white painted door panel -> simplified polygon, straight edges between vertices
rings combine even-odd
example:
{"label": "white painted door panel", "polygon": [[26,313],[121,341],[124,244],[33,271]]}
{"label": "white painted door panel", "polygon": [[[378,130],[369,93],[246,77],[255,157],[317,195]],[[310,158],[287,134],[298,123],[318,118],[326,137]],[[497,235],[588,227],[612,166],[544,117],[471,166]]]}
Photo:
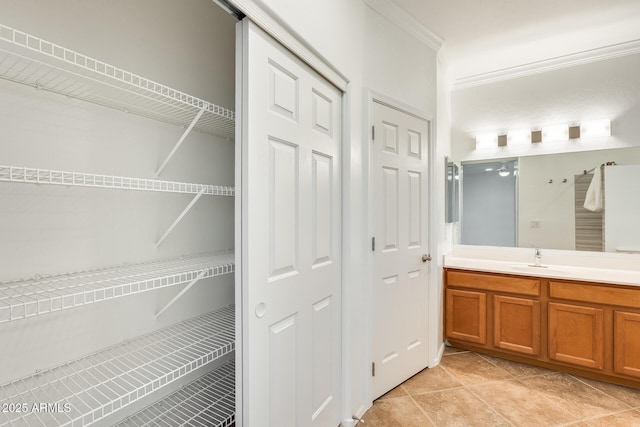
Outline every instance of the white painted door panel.
{"label": "white painted door panel", "polygon": [[374,350],[375,375],[373,379],[373,396],[378,397],[426,367],[428,363],[427,340],[427,325],[428,263],[423,262],[422,257],[428,253],[428,153],[429,122],[393,108],[374,102],[373,109],[375,136],[373,145],[374,231],[375,240],[373,284],[374,299]]}
{"label": "white painted door panel", "polygon": [[242,179],[242,303],[243,422],[245,426],[299,427],[304,426],[336,426],[340,423],[341,381],[341,184],[340,176],[341,124],[341,93],[251,22],[246,20],[241,23],[243,31]]}

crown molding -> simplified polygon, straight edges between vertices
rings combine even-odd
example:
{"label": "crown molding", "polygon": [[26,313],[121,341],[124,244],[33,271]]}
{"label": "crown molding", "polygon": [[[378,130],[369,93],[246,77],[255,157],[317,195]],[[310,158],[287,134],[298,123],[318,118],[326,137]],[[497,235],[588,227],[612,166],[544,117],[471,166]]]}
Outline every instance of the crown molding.
{"label": "crown molding", "polygon": [[365,4],[385,17],[397,26],[428,46],[432,49],[437,52],[443,44],[443,40],[438,36],[390,0],[364,0]]}
{"label": "crown molding", "polygon": [[452,88],[454,90],[468,88],[536,74],[562,69],[584,64],[626,56],[640,53],[640,39],[630,41],[611,45],[530,63],[462,78],[456,79]]}

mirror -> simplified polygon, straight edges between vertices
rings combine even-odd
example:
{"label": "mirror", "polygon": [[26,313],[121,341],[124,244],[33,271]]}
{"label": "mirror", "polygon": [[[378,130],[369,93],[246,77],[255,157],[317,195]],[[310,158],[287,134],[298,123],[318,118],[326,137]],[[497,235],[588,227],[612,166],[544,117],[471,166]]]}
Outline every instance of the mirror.
{"label": "mirror", "polygon": [[448,157],[445,160],[445,171],[446,175],[445,186],[446,184],[445,193],[445,219],[446,223],[456,223],[459,219],[459,206],[460,194],[459,185],[460,179],[459,166]]}
{"label": "mirror", "polygon": [[[640,151],[640,147],[623,148],[531,156],[507,159],[491,159],[462,163],[461,186],[462,221],[461,244],[476,245],[534,247],[553,249],[640,253]],[[599,194],[603,198],[602,210],[596,212],[583,208],[589,191],[589,197]],[[592,191],[589,188],[597,171],[601,171],[601,181],[598,192],[595,181]],[[616,165],[599,167],[608,162]]]}

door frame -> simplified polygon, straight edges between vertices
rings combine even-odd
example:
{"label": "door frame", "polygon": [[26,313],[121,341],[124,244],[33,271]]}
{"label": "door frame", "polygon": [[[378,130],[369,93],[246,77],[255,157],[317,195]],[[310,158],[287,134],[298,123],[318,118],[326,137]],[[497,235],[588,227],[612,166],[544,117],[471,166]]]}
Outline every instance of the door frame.
{"label": "door frame", "polygon": [[[368,242],[375,232],[374,203],[373,148],[372,127],[374,122],[373,115],[373,103],[376,102],[429,122],[429,139],[427,143],[428,163],[429,172],[428,177],[428,238],[427,247],[428,251],[434,258],[434,262],[430,263],[427,276],[429,281],[427,307],[428,305],[428,329],[427,352],[429,356],[427,367],[438,365],[440,350],[437,342],[440,335],[440,323],[437,314],[441,312],[440,294],[437,290],[439,263],[435,255],[437,238],[436,234],[438,230],[434,208],[436,204],[436,145],[435,141],[436,133],[436,123],[433,115],[384,94],[371,89],[365,89],[364,112],[366,119],[363,124],[363,135],[366,142],[363,146],[363,160],[365,181],[365,192],[368,198],[368,215],[366,219],[366,234]],[[373,277],[374,253],[368,245],[365,273],[365,281],[371,289],[364,297],[365,306],[370,308],[367,312],[367,321],[370,326],[366,332],[367,352],[368,360],[373,362],[373,341],[374,337],[373,320],[375,309],[373,302]],[[373,400],[372,392],[373,377],[370,372],[370,366],[366,366],[369,380],[367,386],[367,394],[369,402]]]}
{"label": "door frame", "polygon": [[[350,356],[349,335],[351,320],[348,308],[351,303],[345,284],[354,274],[355,269],[348,261],[349,250],[351,245],[348,237],[351,233],[349,200],[351,149],[350,139],[351,123],[350,101],[352,88],[349,80],[335,67],[312,48],[300,40],[276,20],[269,10],[252,0],[213,0],[219,5],[227,9],[224,4],[227,3],[251,20],[264,31],[341,91],[342,121],[341,140],[341,227],[342,231],[341,244],[341,290],[342,308],[341,343],[342,347],[341,364],[341,393],[340,412],[343,419],[351,419]],[[243,127],[243,119],[246,115],[245,107],[242,102],[244,91],[242,84],[246,70],[243,64],[243,49],[238,47],[245,44],[241,28],[236,28],[236,83],[235,186],[236,190],[235,209],[235,246],[236,250],[235,269],[236,338],[235,357],[236,381],[236,408],[235,421],[236,425],[242,426],[245,413],[245,401],[247,397],[244,392],[243,353],[245,339],[241,325],[249,310],[243,303],[245,299],[242,286],[245,269],[242,262],[243,233],[245,226],[242,211],[244,193],[241,186],[246,179],[246,174],[242,166],[244,162],[244,154],[242,149]]]}

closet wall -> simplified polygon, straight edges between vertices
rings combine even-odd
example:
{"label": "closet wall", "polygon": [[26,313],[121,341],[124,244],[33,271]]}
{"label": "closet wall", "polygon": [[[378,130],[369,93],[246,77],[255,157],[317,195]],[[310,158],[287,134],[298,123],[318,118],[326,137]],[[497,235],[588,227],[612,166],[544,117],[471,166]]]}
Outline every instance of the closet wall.
{"label": "closet wall", "polygon": [[[161,245],[155,244],[193,198],[191,194],[0,182],[0,283],[18,280],[204,253],[233,250],[234,197],[203,195]],[[234,106],[235,20],[209,0],[191,0],[188,6],[171,0],[103,1],[62,0],[51,4],[33,0],[17,2],[2,0],[0,24],[12,27],[232,110]],[[199,131],[192,131],[158,178],[155,172],[184,131],[183,127],[0,79],[0,165],[5,165],[226,186],[234,187],[233,141]],[[5,384],[96,351],[212,311],[233,303],[233,274],[200,280],[162,315],[155,316],[185,285],[172,286],[0,324],[0,384]],[[152,398],[165,393],[195,377],[186,376]],[[153,399],[145,398],[120,413],[132,412]],[[116,422],[120,416],[111,416],[107,424]]]}

